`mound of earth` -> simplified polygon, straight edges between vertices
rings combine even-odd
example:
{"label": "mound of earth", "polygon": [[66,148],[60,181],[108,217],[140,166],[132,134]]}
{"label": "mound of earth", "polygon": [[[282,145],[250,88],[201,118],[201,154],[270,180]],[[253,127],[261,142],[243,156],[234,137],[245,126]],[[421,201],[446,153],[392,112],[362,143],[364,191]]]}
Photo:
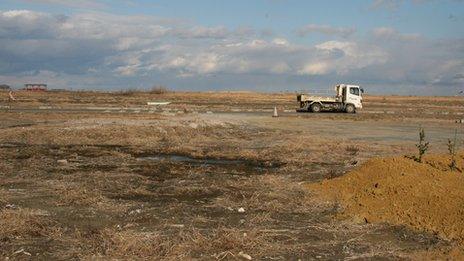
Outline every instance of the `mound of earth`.
{"label": "mound of earth", "polygon": [[[367,222],[384,222],[393,224],[410,226],[415,229],[436,233],[442,237],[448,239],[457,240],[461,245],[464,241],[464,174],[459,171],[451,171],[449,167],[450,160],[449,156],[439,155],[426,156],[422,164],[405,157],[375,158],[368,161],[358,168],[341,177],[310,185],[310,189],[323,198],[329,200],[340,202],[343,207],[343,214]],[[464,168],[464,158],[461,153],[457,158],[458,167]]]}

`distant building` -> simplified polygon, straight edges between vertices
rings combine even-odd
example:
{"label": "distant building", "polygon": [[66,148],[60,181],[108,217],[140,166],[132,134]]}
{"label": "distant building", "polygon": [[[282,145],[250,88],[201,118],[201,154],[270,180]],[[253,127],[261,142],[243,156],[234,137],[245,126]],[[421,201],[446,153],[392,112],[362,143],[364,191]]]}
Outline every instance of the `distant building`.
{"label": "distant building", "polygon": [[5,84],[1,84],[0,87],[0,91],[4,91],[7,90],[5,91],[11,90],[10,86]]}
{"label": "distant building", "polygon": [[25,88],[23,89],[30,91],[46,91],[47,89],[47,84],[25,84]]}

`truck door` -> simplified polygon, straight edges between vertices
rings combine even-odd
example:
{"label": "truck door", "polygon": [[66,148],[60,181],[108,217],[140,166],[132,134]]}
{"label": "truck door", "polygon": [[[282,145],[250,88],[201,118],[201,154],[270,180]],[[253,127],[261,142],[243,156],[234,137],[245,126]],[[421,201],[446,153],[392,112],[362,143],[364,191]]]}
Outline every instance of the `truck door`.
{"label": "truck door", "polygon": [[354,104],[356,108],[362,108],[362,105],[361,100],[362,100],[359,87],[347,87],[349,88],[349,92],[347,94],[345,103],[349,103]]}

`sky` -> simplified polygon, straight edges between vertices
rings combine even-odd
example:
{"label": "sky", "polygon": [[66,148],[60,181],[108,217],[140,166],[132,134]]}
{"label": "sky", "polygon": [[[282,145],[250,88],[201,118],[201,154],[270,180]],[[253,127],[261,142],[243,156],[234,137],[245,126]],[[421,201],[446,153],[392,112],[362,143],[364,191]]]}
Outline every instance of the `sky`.
{"label": "sky", "polygon": [[47,83],[49,88],[114,90],[149,89],[158,84],[173,90],[208,91],[240,90],[257,91],[294,91],[312,89],[328,89],[338,83],[360,84],[370,94],[424,95],[455,95],[464,89],[464,0],[328,0],[324,1],[296,0],[160,0],[80,0],[0,0],[0,82],[19,89],[26,83]]}

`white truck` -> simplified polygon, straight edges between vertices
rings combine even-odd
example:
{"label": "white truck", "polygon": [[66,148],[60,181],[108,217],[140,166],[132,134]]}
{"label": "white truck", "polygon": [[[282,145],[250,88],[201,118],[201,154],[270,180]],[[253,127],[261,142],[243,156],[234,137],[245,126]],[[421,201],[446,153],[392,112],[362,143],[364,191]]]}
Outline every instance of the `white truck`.
{"label": "white truck", "polygon": [[335,86],[336,95],[333,97],[316,96],[307,94],[297,94],[297,100],[300,104],[300,108],[296,111],[303,112],[312,112],[317,113],[323,111],[341,111],[349,113],[355,113],[357,109],[362,109],[362,95],[364,91],[361,87],[357,85],[340,84]]}

